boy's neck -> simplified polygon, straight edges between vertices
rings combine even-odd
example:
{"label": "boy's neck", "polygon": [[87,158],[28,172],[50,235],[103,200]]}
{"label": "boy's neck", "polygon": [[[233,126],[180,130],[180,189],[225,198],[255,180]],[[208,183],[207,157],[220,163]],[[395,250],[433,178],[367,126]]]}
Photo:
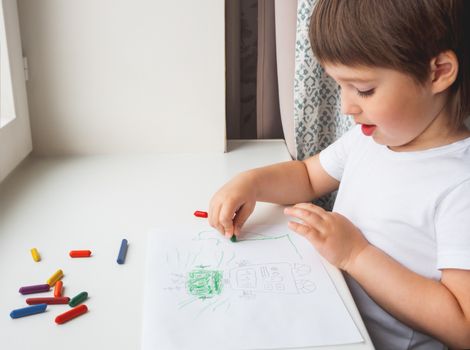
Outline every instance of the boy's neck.
{"label": "boy's neck", "polygon": [[452,128],[449,123],[450,120],[447,109],[443,107],[434,119],[420,135],[410,142],[404,145],[398,146],[388,146],[388,148],[396,152],[404,152],[421,151],[447,145],[464,139],[470,137],[470,130],[465,125],[461,125],[458,129]]}

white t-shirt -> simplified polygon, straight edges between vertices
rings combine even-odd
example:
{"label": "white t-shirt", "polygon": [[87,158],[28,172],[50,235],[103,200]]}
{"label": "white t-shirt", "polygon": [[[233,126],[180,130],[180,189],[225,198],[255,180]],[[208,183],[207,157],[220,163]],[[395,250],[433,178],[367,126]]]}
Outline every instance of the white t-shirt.
{"label": "white t-shirt", "polygon": [[[345,216],[359,228],[370,243],[379,248],[407,268],[430,279],[440,280],[441,274],[440,269],[449,268],[470,269],[470,138],[444,146],[422,151],[410,152],[394,152],[387,147],[374,142],[372,138],[362,134],[360,126],[356,126],[337,141],[320,153],[320,162],[326,172],[339,181],[340,185],[333,210]],[[376,349],[445,349],[444,345],[432,338],[416,331],[397,320],[377,305],[351,277],[344,274]]]}

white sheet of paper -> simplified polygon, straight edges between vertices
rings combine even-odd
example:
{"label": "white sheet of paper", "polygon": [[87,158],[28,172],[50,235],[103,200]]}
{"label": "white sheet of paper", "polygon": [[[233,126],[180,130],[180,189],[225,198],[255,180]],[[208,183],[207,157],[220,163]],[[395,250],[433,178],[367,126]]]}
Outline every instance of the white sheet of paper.
{"label": "white sheet of paper", "polygon": [[142,346],[142,350],[171,349],[273,349],[356,343],[364,341],[361,336],[315,250],[307,240],[289,231],[285,225],[265,226],[253,226],[244,230],[243,238],[234,244],[208,226],[199,226],[175,226],[153,230],[149,235],[147,257]]}

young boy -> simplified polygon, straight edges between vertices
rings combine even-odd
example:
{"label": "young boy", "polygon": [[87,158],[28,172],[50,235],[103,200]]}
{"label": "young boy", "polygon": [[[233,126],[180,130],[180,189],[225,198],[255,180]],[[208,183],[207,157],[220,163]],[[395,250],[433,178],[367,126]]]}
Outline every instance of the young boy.
{"label": "young boy", "polygon": [[[286,162],[241,173],[221,188],[212,198],[209,211],[209,223],[228,237],[240,234],[240,229],[254,209],[256,200],[284,204],[301,203],[285,209],[286,214],[298,219],[289,223],[291,229],[307,238],[311,243],[329,262],[342,269],[376,349],[419,349],[470,348],[470,133],[464,125],[464,119],[470,115],[470,69],[468,29],[470,2],[445,0],[412,1],[408,0],[355,1],[319,0],[312,16],[310,34],[313,51],[327,73],[341,86],[342,113],[352,116],[358,125],[322,152],[304,161]],[[338,193],[333,212],[329,212],[308,202],[338,189]]]}

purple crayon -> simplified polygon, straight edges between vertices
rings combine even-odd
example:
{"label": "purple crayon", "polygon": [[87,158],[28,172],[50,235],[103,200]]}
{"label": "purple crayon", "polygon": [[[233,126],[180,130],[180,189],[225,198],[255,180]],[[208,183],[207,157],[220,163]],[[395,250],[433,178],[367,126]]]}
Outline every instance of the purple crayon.
{"label": "purple crayon", "polygon": [[36,293],[47,292],[51,289],[50,288],[49,284],[42,284],[38,285],[34,285],[21,287],[18,292],[24,295],[25,294],[31,294]]}

